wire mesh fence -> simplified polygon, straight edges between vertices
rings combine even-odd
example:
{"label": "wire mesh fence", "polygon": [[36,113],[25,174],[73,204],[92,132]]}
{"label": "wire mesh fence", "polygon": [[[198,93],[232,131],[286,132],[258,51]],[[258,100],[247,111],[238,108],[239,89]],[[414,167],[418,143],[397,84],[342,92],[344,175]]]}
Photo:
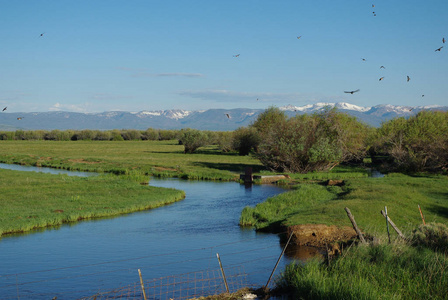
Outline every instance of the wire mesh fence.
{"label": "wire mesh fence", "polygon": [[219,269],[206,270],[170,276],[148,280],[143,280],[143,288],[140,282],[109,291],[99,292],[91,296],[80,299],[87,300],[120,299],[144,299],[144,292],[147,299],[162,300],[167,300],[171,299],[180,300],[184,300],[202,296],[206,296],[224,293],[226,291],[225,280],[230,293],[231,293],[248,286],[247,281],[247,275],[244,271],[244,266],[234,266],[225,270],[225,278]]}

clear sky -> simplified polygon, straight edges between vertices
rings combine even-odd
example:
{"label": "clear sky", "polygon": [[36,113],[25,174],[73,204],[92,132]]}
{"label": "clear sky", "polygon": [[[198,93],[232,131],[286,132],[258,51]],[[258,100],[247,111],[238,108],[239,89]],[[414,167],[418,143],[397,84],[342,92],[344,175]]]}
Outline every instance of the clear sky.
{"label": "clear sky", "polygon": [[[298,106],[320,102],[347,102],[361,106],[384,104],[417,106],[424,105],[448,105],[448,43],[442,44],[442,38],[448,39],[448,0],[331,0],[252,0],[157,0],[57,0],[23,1],[0,0],[0,105],[7,108],[7,112],[60,111],[99,112],[115,110],[130,111],[175,109],[193,110],[217,108],[264,108],[291,104]],[[343,92],[357,89],[361,90],[353,95]]]}

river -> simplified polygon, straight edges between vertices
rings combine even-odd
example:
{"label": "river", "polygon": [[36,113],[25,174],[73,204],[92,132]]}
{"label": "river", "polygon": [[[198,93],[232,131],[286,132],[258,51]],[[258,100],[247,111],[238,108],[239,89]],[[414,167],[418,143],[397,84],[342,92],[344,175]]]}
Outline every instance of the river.
{"label": "river", "polygon": [[[0,299],[77,299],[97,295],[97,299],[107,299],[114,290],[117,296],[121,286],[122,299],[128,299],[140,294],[138,268],[147,286],[153,284],[155,288],[147,288],[146,294],[154,293],[149,299],[183,298],[186,294],[197,293],[202,281],[210,283],[213,279],[222,291],[224,286],[216,253],[219,253],[225,273],[229,278],[230,290],[243,286],[258,287],[265,285],[282,250],[278,235],[258,233],[251,229],[240,228],[238,223],[241,210],[246,206],[252,206],[286,190],[273,185],[254,185],[249,187],[233,182],[211,182],[153,178],[149,185],[161,187],[173,187],[186,192],[186,199],[167,206],[112,218],[89,220],[33,231],[26,234],[7,235],[0,239]],[[293,258],[284,256],[274,276],[280,272]],[[172,284],[170,280],[179,282],[195,277],[184,286]],[[39,167],[40,172],[58,172],[63,171]],[[11,165],[1,166],[22,171],[22,166]]]}

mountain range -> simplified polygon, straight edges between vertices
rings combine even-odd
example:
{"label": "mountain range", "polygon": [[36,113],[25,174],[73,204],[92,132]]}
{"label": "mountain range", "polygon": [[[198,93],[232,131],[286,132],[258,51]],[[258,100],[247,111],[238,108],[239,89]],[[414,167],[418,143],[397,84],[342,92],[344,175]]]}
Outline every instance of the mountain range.
{"label": "mountain range", "polygon": [[[144,130],[148,128],[165,129],[193,128],[202,130],[229,131],[251,124],[264,109],[235,108],[237,109],[214,109],[190,111],[176,109],[168,110],[132,112],[114,111],[99,113],[83,113],[56,111],[48,112],[14,113],[1,112],[0,117],[0,130],[52,130],[56,129],[61,130],[71,129],[75,130],[90,129],[101,130],[124,129],[133,129]],[[296,106],[290,105],[279,108],[289,116],[300,114],[319,112],[328,107],[336,107],[340,112],[344,112],[356,117],[360,121],[375,127],[380,126],[382,122],[398,117],[409,117],[423,110],[439,110],[448,111],[448,106],[397,106],[388,104],[369,107],[363,107],[347,103],[341,102],[339,103],[319,103],[302,106]]]}

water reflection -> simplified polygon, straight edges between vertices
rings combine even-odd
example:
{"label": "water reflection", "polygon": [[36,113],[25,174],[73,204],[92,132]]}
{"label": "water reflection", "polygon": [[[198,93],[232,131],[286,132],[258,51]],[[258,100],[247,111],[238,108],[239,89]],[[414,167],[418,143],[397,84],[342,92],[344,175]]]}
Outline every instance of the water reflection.
{"label": "water reflection", "polygon": [[99,174],[97,173],[90,172],[70,171],[61,169],[57,169],[45,167],[27,166],[20,165],[14,164],[10,164],[0,163],[0,169],[4,169],[20,171],[35,172],[47,173],[54,174],[65,174],[69,176],[76,176],[83,177],[96,176]]}
{"label": "water reflection", "polygon": [[[129,214],[114,218],[85,221],[34,231],[30,234],[4,236],[0,241],[0,258],[2,265],[0,276],[0,294],[2,299],[50,299],[56,296],[60,299],[74,299],[112,290],[139,281],[136,269],[141,269],[146,279],[161,278],[169,276],[219,268],[215,253],[220,254],[224,267],[229,270],[236,267],[241,267],[245,275],[245,284],[251,286],[260,286],[265,284],[282,250],[278,235],[263,233],[258,233],[251,229],[240,228],[238,224],[241,211],[245,206],[254,206],[270,197],[283,192],[283,188],[267,185],[256,185],[249,187],[232,182],[215,182],[189,181],[173,179],[151,179],[150,186],[177,188],[186,192],[186,198],[182,201],[156,209]],[[282,260],[278,268],[277,275],[292,260],[292,256],[286,255]],[[13,166],[17,170],[24,166]]]}

